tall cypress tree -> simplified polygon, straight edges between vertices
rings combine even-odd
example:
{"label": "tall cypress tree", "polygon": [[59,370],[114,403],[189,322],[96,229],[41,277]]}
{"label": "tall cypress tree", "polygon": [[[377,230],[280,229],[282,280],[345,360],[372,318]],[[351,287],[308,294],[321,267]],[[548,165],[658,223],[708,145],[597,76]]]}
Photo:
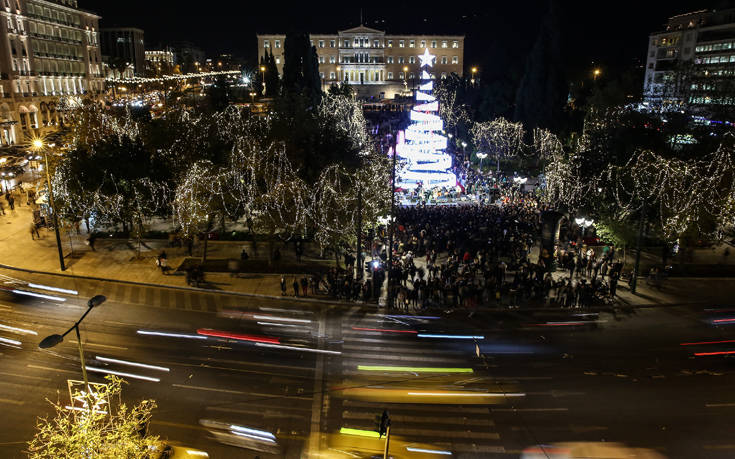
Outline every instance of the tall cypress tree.
{"label": "tall cypress tree", "polygon": [[316,48],[311,45],[307,34],[299,32],[300,33],[288,33],[284,41],[284,63],[282,84],[284,93],[299,94],[305,95],[314,103],[318,103],[321,96],[321,80],[319,74],[317,53]]}
{"label": "tall cypress tree", "polygon": [[264,64],[266,68],[265,76],[266,82],[266,91],[268,97],[274,97],[280,94],[280,88],[281,82],[279,76],[278,69],[276,65],[274,56],[271,51],[270,55],[266,54],[266,58]]}
{"label": "tall cypress tree", "polygon": [[567,85],[563,73],[563,64],[561,56],[561,47],[557,14],[554,0],[550,0],[549,9],[542,23],[540,32],[526,62],[525,72],[517,91],[514,118],[524,123],[528,131],[536,127],[558,129],[568,91]]}

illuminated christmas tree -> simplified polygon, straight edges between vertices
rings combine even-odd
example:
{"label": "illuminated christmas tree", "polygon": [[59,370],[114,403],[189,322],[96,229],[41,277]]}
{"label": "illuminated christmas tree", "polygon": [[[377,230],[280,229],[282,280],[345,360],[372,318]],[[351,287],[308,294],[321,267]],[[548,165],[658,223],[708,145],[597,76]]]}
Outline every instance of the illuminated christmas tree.
{"label": "illuminated christmas tree", "polygon": [[432,95],[434,83],[431,74],[427,71],[433,64],[435,57],[426,49],[424,54],[419,56],[421,63],[421,82],[416,93],[416,103],[410,113],[410,124],[404,133],[399,133],[396,151],[402,163],[402,168],[398,171],[399,187],[406,189],[413,189],[420,186],[424,189],[431,189],[439,187],[453,187],[457,185],[457,180],[455,174],[449,170],[452,166],[452,157],[445,152],[447,145],[447,137],[441,134],[444,126],[442,119],[438,116],[439,104],[436,97]]}

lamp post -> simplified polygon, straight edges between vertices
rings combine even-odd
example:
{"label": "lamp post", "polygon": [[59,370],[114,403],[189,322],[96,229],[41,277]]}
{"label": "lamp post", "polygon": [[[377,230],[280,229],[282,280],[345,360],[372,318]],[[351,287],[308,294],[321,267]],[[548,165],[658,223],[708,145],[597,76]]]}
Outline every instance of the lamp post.
{"label": "lamp post", "polygon": [[475,83],[475,80],[476,74],[478,70],[478,68],[476,67],[472,67],[471,70],[471,76],[472,74],[471,82],[474,86]]}
{"label": "lamp post", "polygon": [[404,87],[406,91],[407,89],[408,68],[409,67],[405,66],[403,67],[404,81]]}
{"label": "lamp post", "polygon": [[480,153],[476,153],[476,155],[480,160],[480,172],[482,172],[482,164],[483,160],[487,157],[487,153],[479,152]]}
{"label": "lamp post", "polygon": [[266,67],[264,66],[260,66],[260,70],[262,75],[262,91],[264,97],[265,95],[266,90],[265,75]]}
{"label": "lamp post", "polygon": [[593,70],[593,80],[596,81],[596,80],[601,74],[601,70],[598,68],[597,68]]}
{"label": "lamp post", "polygon": [[52,187],[50,178],[48,158],[47,152],[44,146],[44,142],[40,139],[35,139],[32,144],[35,149],[43,152],[45,164],[45,170],[47,182],[49,203],[53,217],[53,221],[59,259],[60,269],[61,271],[65,271],[66,267],[65,266],[61,242],[58,218],[53,198]]}
{"label": "lamp post", "polygon": [[340,74],[341,68],[341,66],[336,66],[336,70],[337,80],[339,82],[343,81]]}
{"label": "lamp post", "polygon": [[100,305],[106,301],[106,297],[102,295],[96,295],[87,301],[88,309],[74,325],[61,335],[57,334],[50,335],[43,339],[39,344],[39,348],[46,349],[54,347],[62,342],[65,336],[73,330],[76,332],[79,353],[80,355],[81,367],[85,388],[89,394],[89,384],[86,369],[82,342],[80,337],[79,326],[90,311],[95,307]]}
{"label": "lamp post", "polygon": [[467,143],[464,141],[461,142],[461,143],[463,151],[463,157],[465,161],[466,159],[466,149]]}

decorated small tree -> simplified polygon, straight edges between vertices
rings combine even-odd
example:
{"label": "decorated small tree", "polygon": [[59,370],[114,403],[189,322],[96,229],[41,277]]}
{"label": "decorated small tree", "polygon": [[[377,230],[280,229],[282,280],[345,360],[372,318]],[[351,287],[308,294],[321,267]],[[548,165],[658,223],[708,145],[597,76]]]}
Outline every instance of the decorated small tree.
{"label": "decorated small tree", "polygon": [[54,408],[55,413],[53,417],[45,417],[37,419],[37,431],[34,437],[28,444],[28,451],[30,459],[57,458],[63,457],[74,458],[91,457],[105,459],[144,457],[152,450],[161,448],[162,444],[157,436],[147,435],[146,428],[156,404],[151,400],[146,400],[129,407],[121,400],[122,379],[109,375],[107,385],[94,385],[95,389],[86,395],[74,394],[87,400],[84,408],[76,407],[72,409],[59,402],[50,402]]}

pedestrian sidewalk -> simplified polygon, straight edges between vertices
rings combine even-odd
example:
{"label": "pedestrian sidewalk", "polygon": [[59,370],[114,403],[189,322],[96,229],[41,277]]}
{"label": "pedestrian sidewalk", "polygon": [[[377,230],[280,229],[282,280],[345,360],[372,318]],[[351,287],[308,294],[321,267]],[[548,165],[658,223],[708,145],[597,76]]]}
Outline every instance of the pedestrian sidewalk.
{"label": "pedestrian sidewalk", "polygon": [[[81,234],[70,234],[62,230],[61,236],[66,270],[61,273],[54,231],[43,228],[39,229],[40,238],[32,238],[30,230],[33,215],[30,207],[24,205],[11,212],[6,206],[6,216],[0,215],[0,264],[28,270],[100,279],[115,280],[165,286],[187,287],[185,274],[173,272],[188,255],[186,248],[170,248],[167,240],[144,240],[138,253],[137,241],[130,240],[97,238],[93,250],[86,242],[88,236],[82,227]],[[216,290],[232,291],[260,295],[281,296],[280,274],[256,273],[240,273],[236,278],[227,273],[206,273],[206,285]],[[256,255],[250,242],[231,242],[209,241],[208,258],[240,258],[240,253],[243,248],[251,255],[250,262],[267,266],[267,244],[259,242]],[[156,264],[157,257],[164,249],[168,256],[168,266],[172,268],[171,274],[164,275]],[[296,264],[294,253],[281,249],[282,262]],[[294,293],[290,285],[299,275],[291,274],[286,276],[289,295]],[[194,248],[193,256],[201,256],[203,243]],[[330,262],[305,256],[303,262]],[[305,264],[305,272],[309,267]]]}

